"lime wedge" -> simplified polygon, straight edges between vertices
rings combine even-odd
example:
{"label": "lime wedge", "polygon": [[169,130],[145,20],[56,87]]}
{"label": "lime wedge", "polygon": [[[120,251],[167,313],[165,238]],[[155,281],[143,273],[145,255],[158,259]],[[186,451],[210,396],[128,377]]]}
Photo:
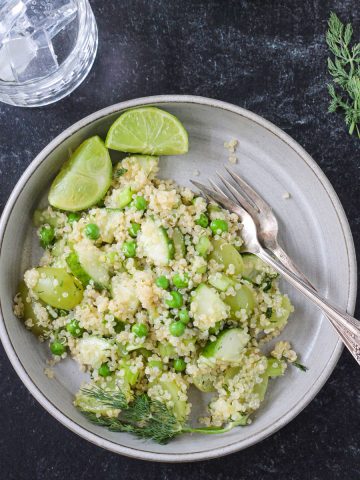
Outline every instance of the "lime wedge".
{"label": "lime wedge", "polygon": [[97,135],[84,141],[75,151],[61,169],[51,186],[48,198],[50,205],[56,208],[67,211],[78,211],[86,209],[98,203],[105,195],[111,183],[112,175],[112,164],[109,153],[103,142]]}
{"label": "lime wedge", "polygon": [[171,114],[163,110],[153,107],[143,107],[129,110],[124,113],[113,123],[108,132],[105,144],[108,148],[124,152],[154,155],[171,155],[184,154],[188,152],[188,135],[185,129],[179,120]]}

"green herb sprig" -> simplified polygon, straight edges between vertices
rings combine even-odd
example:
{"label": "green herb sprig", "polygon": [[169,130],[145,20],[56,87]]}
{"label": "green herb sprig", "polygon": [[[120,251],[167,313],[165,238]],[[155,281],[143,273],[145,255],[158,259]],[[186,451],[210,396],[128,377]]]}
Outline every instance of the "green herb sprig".
{"label": "green herb sprig", "polygon": [[144,439],[150,439],[160,444],[165,444],[181,433],[190,433],[211,434],[224,433],[239,425],[246,425],[248,416],[242,417],[239,421],[231,422],[223,427],[215,427],[193,428],[181,421],[162,403],[158,401],[150,399],[149,395],[143,394],[136,396],[132,402],[127,403],[125,395],[120,391],[106,391],[100,387],[96,387],[91,389],[82,389],[82,393],[97,400],[100,403],[107,407],[122,410],[117,418],[112,418],[104,416],[99,416],[93,413],[82,411],[88,420],[97,425],[105,427],[114,432],[127,432],[135,434],[138,437]]}
{"label": "green herb sprig", "polygon": [[308,371],[308,367],[307,367],[304,365],[298,362],[293,362],[292,365],[304,372]]}
{"label": "green herb sprig", "polygon": [[355,130],[360,139],[360,43],[350,45],[352,39],[353,31],[351,24],[344,25],[340,20],[336,14],[332,12],[328,22],[328,29],[326,33],[326,40],[334,59],[328,58],[328,69],[330,74],[333,78],[333,82],[327,86],[331,99],[329,106],[329,112],[343,111],[345,118],[345,122],[349,129],[349,133],[353,134]]}

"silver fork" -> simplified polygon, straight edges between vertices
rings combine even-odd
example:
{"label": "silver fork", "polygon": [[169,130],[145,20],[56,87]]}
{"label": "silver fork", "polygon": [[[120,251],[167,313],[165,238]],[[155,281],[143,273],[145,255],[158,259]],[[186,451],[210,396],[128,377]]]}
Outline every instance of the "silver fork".
{"label": "silver fork", "polygon": [[[252,216],[241,206],[233,201],[224,192],[217,187],[216,190],[212,190],[206,186],[196,181],[191,182],[202,192],[205,197],[210,199],[221,205],[228,210],[236,214],[240,217],[243,228],[242,231],[242,237],[244,241],[244,249],[248,252],[256,255],[268,264],[323,311],[336,329],[356,361],[360,364],[360,322],[346,312],[339,309],[322,296],[302,278],[300,277],[272,255],[262,246],[258,238],[258,228]],[[226,179],[222,178],[223,183],[231,193],[234,188]]]}
{"label": "silver fork", "polygon": [[[288,269],[292,271],[308,285],[316,290],[304,274],[300,270],[279,244],[278,239],[278,223],[270,205],[240,176],[224,165],[224,167],[235,183],[238,188],[234,188],[230,183],[226,181],[222,175],[217,172],[217,174],[227,189],[240,204],[252,217],[256,223],[258,236],[260,243],[273,253]],[[356,343],[353,334],[346,329],[341,325],[329,318],[334,327],[353,356],[358,362],[359,349]],[[221,193],[225,193],[213,182],[210,183]],[[360,328],[359,322],[358,328]]]}

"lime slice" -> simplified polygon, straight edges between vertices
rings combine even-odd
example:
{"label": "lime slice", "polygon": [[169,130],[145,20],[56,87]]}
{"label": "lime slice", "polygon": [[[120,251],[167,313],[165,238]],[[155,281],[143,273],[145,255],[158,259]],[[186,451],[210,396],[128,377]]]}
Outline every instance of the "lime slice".
{"label": "lime slice", "polygon": [[112,175],[112,164],[109,153],[103,142],[97,135],[84,141],[75,151],[67,162],[63,166],[51,186],[48,198],[50,205],[56,208],[67,211],[78,211],[86,209],[98,203],[105,195],[111,183]]}
{"label": "lime slice", "polygon": [[113,123],[108,132],[105,144],[108,148],[124,152],[154,155],[173,155],[188,153],[188,135],[185,129],[179,120],[171,114],[163,110],[153,107],[144,107],[126,111]]}

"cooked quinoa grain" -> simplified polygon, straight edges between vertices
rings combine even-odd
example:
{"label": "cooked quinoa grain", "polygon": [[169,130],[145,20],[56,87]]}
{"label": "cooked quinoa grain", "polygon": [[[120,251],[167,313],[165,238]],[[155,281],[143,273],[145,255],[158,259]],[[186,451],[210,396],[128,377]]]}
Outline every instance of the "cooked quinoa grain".
{"label": "cooked quinoa grain", "polygon": [[[103,201],[103,206],[96,206],[80,213],[67,215],[49,207],[37,214],[38,227],[50,224],[54,230],[54,243],[45,250],[38,267],[26,270],[21,288],[14,301],[14,312],[40,339],[64,348],[64,352],[53,359],[52,365],[68,356],[76,360],[81,370],[91,374],[90,388],[99,387],[110,391],[121,390],[129,401],[144,391],[149,398],[163,403],[179,418],[185,418],[190,414],[189,389],[194,387],[205,392],[214,392],[207,413],[201,420],[206,425],[220,426],[229,422],[250,422],[249,415],[258,409],[264,397],[269,378],[284,373],[287,361],[294,362],[297,356],[288,342],[279,342],[268,357],[261,351],[260,346],[281,333],[293,308],[288,298],[279,291],[275,272],[253,255],[241,254],[241,225],[236,215],[207,202],[187,188],[176,185],[173,181],[157,179],[158,161],[156,157],[129,156],[114,167],[111,186]],[[121,410],[98,405],[94,399],[89,400],[80,390],[74,401],[81,410],[101,416],[116,417]],[[238,141],[234,140],[224,145],[233,156]],[[53,369],[46,368],[45,373],[51,379],[54,374]],[[123,246],[131,244],[131,252]]]}

